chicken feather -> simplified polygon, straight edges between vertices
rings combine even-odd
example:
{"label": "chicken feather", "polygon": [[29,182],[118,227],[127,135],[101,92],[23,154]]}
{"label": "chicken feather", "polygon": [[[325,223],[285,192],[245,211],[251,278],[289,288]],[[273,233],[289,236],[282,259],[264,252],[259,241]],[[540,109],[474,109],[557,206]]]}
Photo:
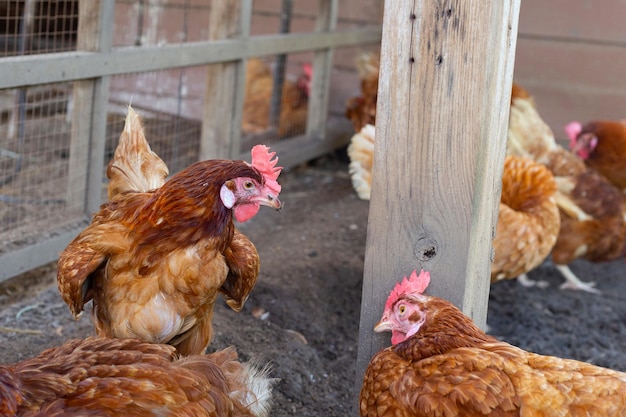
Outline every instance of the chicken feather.
{"label": "chicken feather", "polygon": [[107,168],[107,175],[109,179],[108,190],[108,199],[110,200],[117,195],[128,191],[137,192],[148,192],[162,186],[169,173],[168,168],[163,160],[155,153],[151,149],[145,138],[139,115],[129,106],[128,112],[120,140],[113,157]]}
{"label": "chicken feather", "polygon": [[495,254],[491,267],[491,282],[503,279],[515,278],[537,267],[547,258],[556,242],[560,225],[560,215],[555,199],[556,185],[552,175],[546,167],[527,158],[507,156],[504,163],[501,200],[493,245]]}
{"label": "chicken feather", "polygon": [[233,347],[208,354],[180,358],[172,346],[147,343],[132,339],[112,339],[92,337],[67,341],[61,346],[46,350],[36,357],[14,364],[0,365],[0,416],[117,416],[121,415],[144,416],[166,415],[220,417],[233,416],[268,416],[271,404],[271,389],[275,380],[268,377],[268,368],[259,368],[250,363],[243,364],[237,361],[237,353]]}

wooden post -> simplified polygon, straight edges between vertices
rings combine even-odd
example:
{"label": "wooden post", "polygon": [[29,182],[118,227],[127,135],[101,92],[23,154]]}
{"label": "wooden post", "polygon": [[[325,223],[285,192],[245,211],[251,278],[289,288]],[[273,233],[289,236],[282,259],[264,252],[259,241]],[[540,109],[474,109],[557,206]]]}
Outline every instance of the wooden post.
{"label": "wooden post", "polygon": [[[101,203],[102,189],[102,177],[104,170],[104,154],[106,134],[107,109],[110,80],[109,75],[95,79],[75,81],[73,87],[71,113],[71,135],[67,197],[69,212],[83,211],[87,216],[96,211]],[[79,23],[77,41],[77,50],[108,52],[112,46],[114,3],[106,0],[81,0],[79,6]]]}
{"label": "wooden post", "polygon": [[375,157],[365,260],[357,370],[357,389],[362,384],[362,376],[372,354],[389,344],[389,335],[374,334],[372,329],[381,316],[386,298],[395,284],[414,269],[422,268],[431,272],[431,283],[426,293],[446,298],[457,305],[480,326],[485,326],[492,253],[491,243],[497,219],[513,71],[519,9],[519,0],[460,1],[389,0],[385,3],[376,125]]}
{"label": "wooden post", "polygon": [[[287,54],[281,54],[276,57],[275,70],[273,76],[272,93],[270,102],[269,119],[269,126],[277,132],[279,128],[280,116],[282,104],[283,86],[285,78],[286,65],[287,61]],[[280,22],[279,33],[284,34],[290,32],[291,21],[293,5],[293,0],[282,0],[281,15]]]}
{"label": "wooden post", "polygon": [[[330,81],[330,73],[332,69],[332,62],[334,50],[331,48],[315,51],[313,61],[313,71],[306,130],[306,137],[325,140],[326,132],[326,124],[328,116],[328,108]],[[334,31],[337,23],[338,9],[338,0],[320,0],[318,15],[316,23],[316,31],[321,32],[330,31]]]}
{"label": "wooden post", "polygon": [[[205,96],[200,147],[200,160],[216,158],[234,158],[240,154],[241,125],[244,95],[246,60],[241,60],[210,65],[207,71],[207,82]],[[239,0],[235,1],[219,0],[212,2],[209,29],[209,40],[217,40],[235,37],[249,37],[252,9],[252,0]],[[223,120],[223,114],[231,114],[231,120]]]}

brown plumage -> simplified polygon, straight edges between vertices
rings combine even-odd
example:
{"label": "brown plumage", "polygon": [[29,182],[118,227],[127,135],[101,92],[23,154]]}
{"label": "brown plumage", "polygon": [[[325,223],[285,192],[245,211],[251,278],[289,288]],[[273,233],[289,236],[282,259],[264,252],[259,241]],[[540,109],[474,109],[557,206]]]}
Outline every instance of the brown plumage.
{"label": "brown plumage", "polygon": [[365,375],[360,395],[360,413],[362,417],[402,416],[407,417],[476,417],[480,416],[571,417],[595,416],[614,417],[626,415],[626,374],[579,361],[531,353],[486,335],[454,305],[440,298],[425,295],[410,288],[416,274],[407,282],[398,284],[388,299],[381,321],[375,326],[375,331],[392,331],[392,345],[372,356]]}
{"label": "brown plumage", "polygon": [[507,154],[526,157],[545,165],[554,175],[557,186],[556,199],[561,215],[561,224],[558,238],[552,253],[553,260],[567,280],[563,287],[596,292],[592,284],[581,282],[566,265],[579,257],[594,262],[613,260],[624,255],[626,232],[626,225],[622,215],[624,204],[621,192],[593,169],[586,167],[582,160],[561,146],[557,144],[552,131],[539,115],[532,97],[518,85],[514,85],[510,113],[507,148]]}
{"label": "brown plumage", "polygon": [[549,255],[557,239],[560,225],[560,217],[554,196],[556,191],[556,186],[553,176],[546,167],[527,158],[507,156],[504,163],[502,182],[502,191],[495,237],[493,241],[495,256],[491,266],[491,281],[518,277],[540,265]]}
{"label": "brown plumage", "polygon": [[[261,204],[278,209],[281,205],[278,195],[281,189],[276,180],[281,168],[275,168],[276,159],[262,146],[253,147],[253,162],[222,160],[201,161],[176,174],[163,184],[163,168],[154,168],[163,162],[149,150],[138,118],[130,108],[129,113],[116,155],[108,170],[114,187],[109,189],[110,200],[95,215],[91,224],[76,237],[61,254],[58,264],[58,282],[60,293],[77,319],[87,302],[93,298],[93,317],[97,335],[111,337],[136,338],[155,343],[171,343],[183,355],[203,353],[212,338],[212,311],[219,292],[224,294],[229,305],[236,311],[241,309],[256,281],[259,271],[259,258],[255,246],[234,227],[233,215],[240,221],[245,221],[255,215]],[[133,165],[125,161],[152,161]],[[127,141],[145,144],[131,147]]]}
{"label": "brown plumage", "polygon": [[152,344],[132,339],[93,338],[71,340],[59,347],[46,350],[36,357],[14,364],[0,366],[0,416],[153,416],[157,415],[222,417],[229,416],[269,416],[272,380],[267,377],[267,370],[259,370],[252,365],[239,363],[234,347],[209,354],[179,358],[174,348],[167,345]]}
{"label": "brown plumage", "polygon": [[[245,96],[243,105],[242,130],[246,133],[264,133],[270,128],[269,121],[271,100],[273,88],[273,74],[265,63],[257,58],[250,58],[247,63]],[[296,81],[286,80],[283,85],[281,101],[281,106],[278,125],[278,137],[293,136],[304,132],[308,115],[308,100],[310,93],[310,86],[312,74],[310,64],[304,64],[302,73]]]}
{"label": "brown plumage", "polygon": [[570,129],[578,124],[576,135],[570,130],[571,149],[581,157],[589,167],[593,168],[605,177],[622,192],[626,192],[626,121],[618,121],[602,120],[589,122],[584,125],[574,122],[568,125]]}

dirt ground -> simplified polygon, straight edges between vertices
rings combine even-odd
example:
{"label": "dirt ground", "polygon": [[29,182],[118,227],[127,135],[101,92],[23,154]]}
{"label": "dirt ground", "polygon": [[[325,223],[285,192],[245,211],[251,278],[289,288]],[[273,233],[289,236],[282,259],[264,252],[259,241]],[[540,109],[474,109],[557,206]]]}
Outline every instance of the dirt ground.
{"label": "dirt ground", "polygon": [[[281,175],[282,194],[286,206],[279,214],[264,208],[252,221],[241,226],[241,230],[255,243],[260,253],[262,265],[259,279],[242,313],[234,313],[221,302],[217,304],[214,324],[216,335],[210,350],[235,345],[243,360],[253,359],[273,365],[272,376],[280,379],[275,388],[272,416],[352,416],[355,396],[355,365],[368,207],[368,202],[358,200],[350,185],[345,155],[339,153]],[[529,274],[531,279],[547,280],[550,284],[548,289],[526,288],[514,281],[495,284],[491,289],[488,324],[493,335],[526,349],[541,353],[573,358],[626,372],[626,263],[622,261],[600,264],[577,261],[570,267],[583,280],[596,281],[602,295],[558,290],[562,279],[550,261]],[[56,291],[55,265],[51,264],[0,284],[0,363],[10,363],[30,357],[48,347],[55,346],[70,338],[84,337],[93,333],[89,313],[76,322]]]}

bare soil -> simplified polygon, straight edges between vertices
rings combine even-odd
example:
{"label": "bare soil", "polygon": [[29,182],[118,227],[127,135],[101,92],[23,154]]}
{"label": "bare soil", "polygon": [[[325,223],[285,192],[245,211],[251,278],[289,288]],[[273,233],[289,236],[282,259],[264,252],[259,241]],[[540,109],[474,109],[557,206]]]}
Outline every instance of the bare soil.
{"label": "bare soil", "polygon": [[[351,186],[344,154],[340,152],[281,175],[282,199],[287,203],[280,213],[264,209],[249,223],[241,225],[241,229],[257,245],[262,263],[260,278],[242,312],[234,313],[220,301],[216,307],[214,325],[217,332],[210,349],[218,349],[231,345],[236,346],[242,360],[254,359],[272,366],[272,376],[280,379],[275,388],[272,416],[342,416],[354,414],[356,353],[368,208],[368,203],[357,198]],[[548,289],[526,288],[515,281],[500,282],[491,287],[488,324],[493,335],[523,348],[544,354],[573,358],[626,372],[626,263],[622,261],[599,264],[577,261],[570,267],[583,280],[596,281],[601,295],[557,289],[563,280],[549,260],[529,275],[531,279],[549,281]],[[11,363],[34,356],[46,348],[58,345],[71,338],[81,338],[93,334],[89,312],[76,322],[57,293],[55,264],[51,264],[0,284],[0,363]]]}

